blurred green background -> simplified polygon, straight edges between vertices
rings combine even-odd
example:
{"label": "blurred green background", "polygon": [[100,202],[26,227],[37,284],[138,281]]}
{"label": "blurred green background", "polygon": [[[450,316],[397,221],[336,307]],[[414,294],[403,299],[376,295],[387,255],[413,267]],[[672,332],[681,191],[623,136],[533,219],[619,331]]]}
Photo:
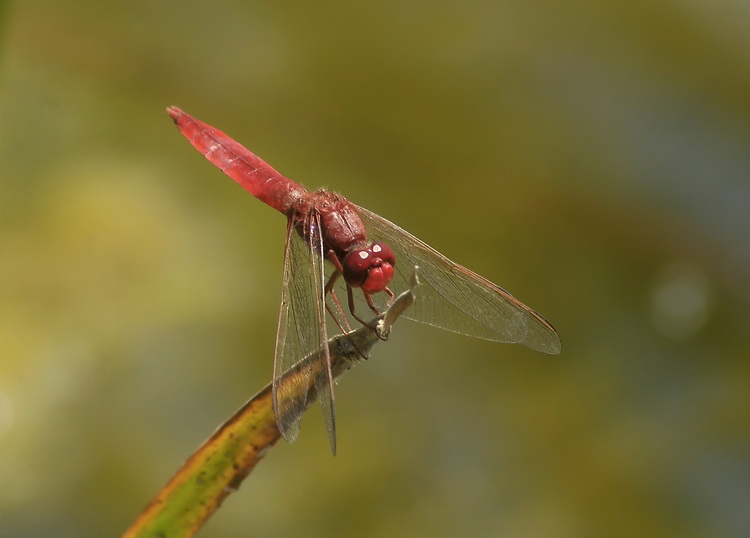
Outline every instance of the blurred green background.
{"label": "blurred green background", "polygon": [[204,536],[609,536],[616,535],[747,536],[750,530],[750,4],[740,0],[607,2],[580,0],[336,3],[140,0],[119,3],[27,0],[2,7],[0,245],[0,527],[1,536],[111,536],[120,534],[190,453],[230,414],[270,380],[280,291],[285,219],[251,197],[197,154],[174,127],[163,109],[173,104],[234,136],[282,172],[309,187],[328,186],[401,225],[457,261],[498,283],[549,318],[562,336],[563,354],[553,358],[516,346],[477,341],[405,321],[371,359],[338,384],[339,456],[331,458],[319,410],[309,413],[297,444],[279,444],[206,526]]}

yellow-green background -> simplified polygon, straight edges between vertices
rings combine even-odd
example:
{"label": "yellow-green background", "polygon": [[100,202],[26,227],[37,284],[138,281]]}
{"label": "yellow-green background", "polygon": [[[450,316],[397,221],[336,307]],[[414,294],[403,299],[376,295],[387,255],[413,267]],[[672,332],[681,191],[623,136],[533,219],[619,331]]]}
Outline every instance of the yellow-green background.
{"label": "yellow-green background", "polygon": [[163,110],[174,104],[233,135],[291,177],[310,187],[328,186],[403,226],[446,254],[502,285],[550,319],[563,340],[563,355],[551,358],[517,346],[477,341],[404,321],[368,361],[337,385],[339,455],[332,459],[317,409],[307,417],[298,443],[277,446],[204,529],[204,536],[744,536],[750,531],[750,4],[741,0],[370,2],[129,1],[121,2],[27,0],[2,6],[0,193],[0,536],[112,536],[121,533],[200,441],[271,378],[285,227],[283,217],[262,205],[201,158],[179,134]]}

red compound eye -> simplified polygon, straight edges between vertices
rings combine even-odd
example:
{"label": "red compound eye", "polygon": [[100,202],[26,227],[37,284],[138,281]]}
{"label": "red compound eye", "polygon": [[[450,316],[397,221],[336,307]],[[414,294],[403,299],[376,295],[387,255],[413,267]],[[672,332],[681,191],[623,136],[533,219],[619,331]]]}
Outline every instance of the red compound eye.
{"label": "red compound eye", "polygon": [[346,282],[352,287],[361,287],[367,277],[368,271],[371,265],[372,257],[371,253],[367,249],[351,251],[344,261],[344,271],[343,275]]}
{"label": "red compound eye", "polygon": [[387,244],[380,242],[374,242],[369,249],[374,255],[393,266],[395,266],[395,256],[391,249]]}

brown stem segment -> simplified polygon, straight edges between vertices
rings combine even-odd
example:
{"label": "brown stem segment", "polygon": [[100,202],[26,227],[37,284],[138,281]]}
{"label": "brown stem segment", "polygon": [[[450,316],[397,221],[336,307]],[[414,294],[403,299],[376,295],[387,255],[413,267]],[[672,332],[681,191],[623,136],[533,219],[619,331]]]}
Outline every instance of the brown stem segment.
{"label": "brown stem segment", "polygon": [[[192,537],[217,509],[228,495],[235,491],[272,446],[281,438],[272,409],[270,384],[258,393],[224,423],[184,464],[147,506],[125,533],[124,537]],[[339,335],[328,340],[333,378],[338,378],[370,352],[376,342],[386,339],[393,323],[415,300],[411,290],[400,295],[383,315],[371,323],[377,328],[362,327],[346,335]],[[281,383],[289,382],[298,375],[304,361],[323,360],[325,356],[322,349],[311,354],[283,375]],[[314,379],[310,381],[307,390],[307,402],[313,402],[316,398]]]}

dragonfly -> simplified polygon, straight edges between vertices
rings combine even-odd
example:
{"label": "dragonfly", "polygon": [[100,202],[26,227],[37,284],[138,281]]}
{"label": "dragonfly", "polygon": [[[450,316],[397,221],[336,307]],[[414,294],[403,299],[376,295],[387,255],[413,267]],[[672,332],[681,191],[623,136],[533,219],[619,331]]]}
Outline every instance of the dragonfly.
{"label": "dragonfly", "polygon": [[[538,313],[489,280],[454,262],[397,225],[327,189],[311,191],[281,174],[259,157],[221,131],[200,121],[175,106],[166,109],[181,132],[195,148],[224,173],[257,198],[287,216],[287,226],[284,253],[281,302],[275,349],[272,394],[273,407],[277,425],[284,439],[291,443],[299,436],[301,416],[307,407],[307,386],[312,386],[322,408],[332,454],[336,453],[336,430],[333,379],[327,345],[329,316],[340,331],[346,333],[352,328],[340,300],[346,297],[348,312],[356,322],[367,325],[363,317],[368,310],[380,315],[398,293],[409,289],[414,267],[419,267],[420,284],[414,305],[403,314],[406,318],[465,335],[497,342],[519,343],[537,351],[554,355],[561,351],[561,342],[553,326]],[[305,363],[292,382],[281,382],[283,374],[293,368],[300,369],[300,359],[323,347],[323,360]]]}

